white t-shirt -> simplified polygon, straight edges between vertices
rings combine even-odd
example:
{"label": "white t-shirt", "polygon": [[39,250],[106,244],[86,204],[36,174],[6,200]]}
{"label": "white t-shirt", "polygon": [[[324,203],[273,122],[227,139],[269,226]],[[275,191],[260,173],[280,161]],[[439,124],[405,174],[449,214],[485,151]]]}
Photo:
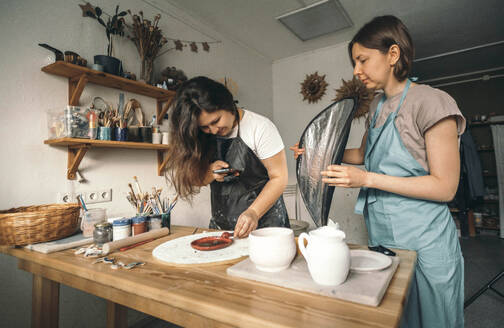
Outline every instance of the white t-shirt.
{"label": "white t-shirt", "polygon": [[[254,153],[261,160],[269,158],[277,154],[284,149],[284,144],[277,128],[268,118],[248,110],[243,110],[243,115],[239,125],[241,138],[244,142]],[[236,137],[238,132],[238,125],[233,130],[229,137]]]}

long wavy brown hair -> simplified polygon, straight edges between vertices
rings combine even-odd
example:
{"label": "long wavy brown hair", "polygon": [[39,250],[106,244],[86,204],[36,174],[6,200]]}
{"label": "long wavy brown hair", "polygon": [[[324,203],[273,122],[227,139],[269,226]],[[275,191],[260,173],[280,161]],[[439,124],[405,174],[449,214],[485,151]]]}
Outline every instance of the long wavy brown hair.
{"label": "long wavy brown hair", "polygon": [[175,103],[170,113],[170,143],[172,147],[167,151],[168,157],[165,174],[171,182],[180,198],[190,200],[200,189],[215,153],[215,139],[213,135],[202,132],[198,125],[198,118],[202,111],[210,113],[220,110],[226,110],[239,118],[237,109],[232,95],[225,86],[204,76],[199,76],[186,81],[177,91]]}

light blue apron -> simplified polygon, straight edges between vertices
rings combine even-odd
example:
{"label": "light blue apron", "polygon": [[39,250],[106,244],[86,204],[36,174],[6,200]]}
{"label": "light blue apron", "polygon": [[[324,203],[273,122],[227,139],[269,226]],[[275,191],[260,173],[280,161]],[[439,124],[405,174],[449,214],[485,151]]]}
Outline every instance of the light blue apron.
{"label": "light blue apron", "polygon": [[[413,250],[417,252],[417,261],[415,275],[412,281],[407,305],[400,325],[410,327],[464,327],[463,310],[463,286],[464,270],[463,261],[455,225],[446,204],[432,201],[411,198],[373,188],[361,188],[355,208],[356,214],[363,214],[367,225],[370,246],[382,245],[386,247]],[[386,97],[382,96],[371,122],[368,132],[364,163],[367,171],[393,176],[404,177],[423,176],[429,174],[412,156],[403,144],[399,133],[395,125],[395,119],[405,98],[411,82],[408,79],[397,109],[389,115],[383,126],[376,128],[375,124]]]}

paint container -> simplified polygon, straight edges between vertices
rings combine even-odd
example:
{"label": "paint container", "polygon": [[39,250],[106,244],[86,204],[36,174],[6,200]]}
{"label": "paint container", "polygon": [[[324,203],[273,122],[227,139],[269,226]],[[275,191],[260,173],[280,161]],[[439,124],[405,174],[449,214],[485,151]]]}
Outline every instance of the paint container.
{"label": "paint container", "polygon": [[99,139],[102,140],[111,140],[111,135],[112,129],[109,127],[99,127]]}
{"label": "paint container", "polygon": [[141,141],[145,143],[152,143],[152,127],[150,126],[143,126],[141,127],[140,128],[140,135],[142,140]]}
{"label": "paint container", "polygon": [[132,236],[135,236],[140,234],[146,232],[146,218],[141,216],[137,216],[132,218]]}
{"label": "paint container", "polygon": [[161,216],[161,226],[164,227],[168,227],[166,228],[170,229],[171,223],[171,212],[167,212],[169,213],[162,213]]}
{"label": "paint container", "polygon": [[131,219],[125,218],[121,219],[118,219],[113,221],[113,239],[114,241],[123,239],[129,237],[131,234]]}
{"label": "paint container", "polygon": [[167,132],[162,132],[162,144],[168,145],[169,137],[169,133]]}
{"label": "paint container", "polygon": [[161,229],[162,225],[162,216],[160,215],[152,215],[154,216],[150,216],[148,222],[148,228],[150,232],[150,230]]}
{"label": "paint container", "polygon": [[155,144],[161,144],[161,133],[157,132],[153,133],[152,134],[152,143]]}
{"label": "paint container", "polygon": [[134,126],[132,127],[128,127],[127,138],[128,141],[131,141],[136,142],[141,141],[140,130],[139,132],[139,127]]}
{"label": "paint container", "polygon": [[127,139],[128,130],[127,128],[123,128],[117,127],[115,128],[114,129],[114,139],[117,141],[126,141]]}
{"label": "paint container", "polygon": [[99,247],[108,242],[112,241],[113,237],[112,235],[113,233],[112,226],[110,223],[106,222],[102,222],[94,224],[93,239],[94,243]]}

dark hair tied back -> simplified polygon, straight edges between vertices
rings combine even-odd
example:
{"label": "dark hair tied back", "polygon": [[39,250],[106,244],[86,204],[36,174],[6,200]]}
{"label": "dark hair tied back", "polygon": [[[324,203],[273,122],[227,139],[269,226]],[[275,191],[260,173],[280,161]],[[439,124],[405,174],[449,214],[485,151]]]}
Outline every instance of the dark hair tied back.
{"label": "dark hair tied back", "polygon": [[364,47],[371,49],[375,49],[385,54],[387,53],[392,45],[397,45],[400,50],[400,57],[394,68],[394,76],[400,81],[406,79],[410,73],[414,56],[414,48],[412,39],[406,26],[397,17],[390,15],[376,17],[361,28],[349,43],[348,48],[349,55],[353,66],[356,66],[352,56],[352,49],[354,44],[358,43]]}

